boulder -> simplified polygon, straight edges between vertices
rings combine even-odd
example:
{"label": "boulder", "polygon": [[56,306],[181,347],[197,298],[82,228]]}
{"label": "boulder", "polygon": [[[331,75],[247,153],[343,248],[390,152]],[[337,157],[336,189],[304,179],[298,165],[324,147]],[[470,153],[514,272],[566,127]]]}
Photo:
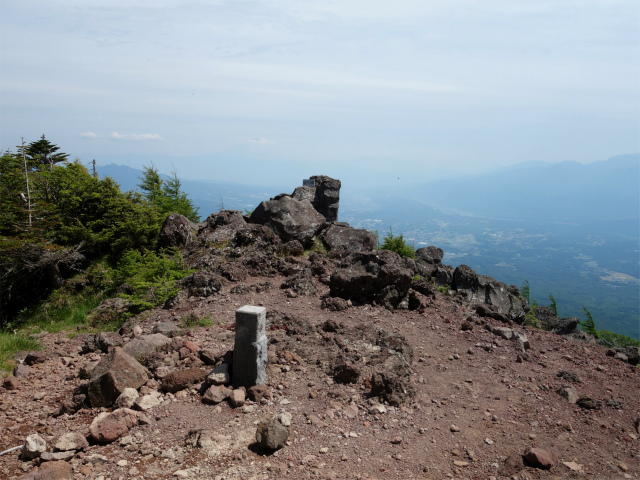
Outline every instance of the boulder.
{"label": "boulder", "polygon": [[285,243],[282,247],[282,251],[283,255],[299,256],[303,255],[304,251],[304,247],[299,241],[295,240],[290,241]]}
{"label": "boulder", "polygon": [[187,288],[190,297],[196,296],[197,297],[208,297],[217,293],[222,289],[222,282],[218,275],[202,270],[192,274],[192,275],[186,277],[179,282],[181,285]]}
{"label": "boulder", "polygon": [[34,352],[29,352],[26,356],[23,362],[27,365],[33,365],[46,362],[47,356],[45,352],[37,351],[32,351]]}
{"label": "boulder", "polygon": [[321,235],[322,240],[327,246],[333,257],[344,257],[352,253],[373,251],[377,244],[377,240],[373,233],[365,229],[357,229],[353,228],[346,223],[335,223],[326,228]]}
{"label": "boulder", "polygon": [[322,175],[318,175],[309,177],[315,181],[315,188],[314,197],[311,202],[313,206],[319,213],[325,217],[327,222],[334,222],[338,220],[339,198],[339,193],[341,188],[341,184],[340,180],[335,179]]}
{"label": "boulder", "polygon": [[317,290],[310,269],[305,269],[297,274],[285,279],[281,285],[281,289],[289,289],[299,295],[308,296],[315,295]]}
{"label": "boulder", "polygon": [[117,347],[112,350],[100,361],[91,374],[88,392],[89,401],[93,407],[110,407],[127,387],[136,389],[145,384],[149,378],[145,369],[136,359],[129,355],[120,348]]}
{"label": "boulder", "polygon": [[[413,271],[409,269],[403,259],[395,253],[385,250],[380,250],[372,252],[363,252],[350,255],[344,259],[330,277],[330,296],[359,300],[381,300],[392,303],[397,302],[407,294],[414,275]],[[391,288],[385,290],[386,286]]]}
{"label": "boulder", "polygon": [[122,349],[125,353],[137,359],[142,359],[155,352],[162,347],[172,342],[171,339],[161,334],[157,334],[142,335],[131,340]]}
{"label": "boulder", "polygon": [[438,286],[448,286],[452,285],[453,279],[454,268],[451,266],[442,264],[438,264],[432,276]]}
{"label": "boulder", "polygon": [[622,348],[616,348],[617,353],[622,354],[626,356],[626,360],[625,361],[632,365],[638,365],[640,362],[640,350],[638,347],[629,346]]}
{"label": "boulder", "polygon": [[114,410],[112,413],[105,412],[101,413],[94,419],[89,428],[92,439],[101,443],[108,443],[113,441],[125,434],[134,426],[138,423],[137,413],[135,411],[125,408]]}
{"label": "boulder", "polygon": [[286,194],[281,194],[268,201],[262,201],[249,217],[250,222],[268,226],[276,232],[283,242],[298,240],[305,248],[310,246],[314,237],[325,222],[325,217],[319,213],[308,200],[297,200]]}
{"label": "boulder", "polygon": [[272,416],[260,422],[257,427],[256,434],[256,440],[260,447],[269,450],[276,450],[281,448],[285,445],[290,433],[291,417],[292,419],[291,413],[284,412],[277,415]]}
{"label": "boulder", "polygon": [[440,264],[443,258],[444,254],[443,250],[437,247],[433,246],[428,247],[420,248],[416,250],[416,262],[425,264],[434,265]]}
{"label": "boulder", "polygon": [[[460,265],[454,270],[453,277],[452,288],[464,297],[471,302],[478,301],[479,279],[475,271],[466,265]],[[484,298],[480,297],[483,304],[484,302]]]}
{"label": "boulder", "polygon": [[172,213],[166,217],[160,231],[157,244],[158,248],[176,248],[186,246],[190,244],[195,240],[198,230],[198,226],[182,215],[177,213]]}
{"label": "boulder", "polygon": [[213,213],[202,223],[197,236],[207,242],[222,246],[226,243],[230,242],[238,231],[246,226],[246,222],[240,210],[220,210],[219,212]]}
{"label": "boulder", "polygon": [[152,332],[155,333],[164,335],[171,338],[179,332],[180,328],[173,322],[168,321],[166,322],[160,322],[154,325]]}
{"label": "boulder", "polygon": [[97,334],[89,334],[84,340],[81,353],[85,354],[96,351],[100,351],[104,353],[107,353],[110,347],[122,346],[124,343],[123,337],[116,332],[101,332]]}
{"label": "boulder", "polygon": [[554,333],[561,335],[565,335],[577,332],[578,330],[579,320],[577,317],[563,318],[562,319],[558,318],[553,310],[546,306],[538,306],[533,309],[535,316],[539,321],[542,329]]}
{"label": "boulder", "polygon": [[487,316],[500,319],[507,318],[520,324],[524,322],[526,314],[524,310],[526,303],[515,286],[506,287],[507,285],[489,276],[479,275],[469,267],[465,265],[460,265],[455,270],[453,274],[452,288],[456,291],[471,305],[485,305],[490,306],[483,312]]}

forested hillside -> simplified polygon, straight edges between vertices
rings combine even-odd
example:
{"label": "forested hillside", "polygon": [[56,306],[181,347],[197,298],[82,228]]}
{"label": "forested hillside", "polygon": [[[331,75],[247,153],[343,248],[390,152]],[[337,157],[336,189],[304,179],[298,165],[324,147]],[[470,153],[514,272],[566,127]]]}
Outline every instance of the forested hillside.
{"label": "forested hillside", "polygon": [[89,172],[79,159],[72,160],[43,135],[40,139],[17,147],[17,152],[5,151],[0,158],[0,323],[3,328],[11,324],[19,313],[36,305],[38,301],[63,283],[65,279],[99,261],[108,269],[116,266],[123,257],[130,258],[132,252],[143,252],[154,248],[161,223],[169,212],[176,211],[195,221],[199,220],[197,210],[182,190],[176,173],[168,180],[162,180],[153,166],[145,168],[140,185],[141,193],[131,191],[123,192],[115,181],[109,177],[101,178]]}

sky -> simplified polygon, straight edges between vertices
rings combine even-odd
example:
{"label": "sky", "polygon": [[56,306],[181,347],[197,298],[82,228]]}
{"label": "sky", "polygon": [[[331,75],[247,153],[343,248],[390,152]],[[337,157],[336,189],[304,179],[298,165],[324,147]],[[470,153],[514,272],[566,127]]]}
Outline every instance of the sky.
{"label": "sky", "polygon": [[601,161],[615,155],[640,152],[640,11],[637,0],[448,0],[444,1],[332,0],[179,1],[169,0],[0,0],[0,146],[3,150],[38,139],[43,133],[63,151],[86,162],[116,163],[139,168],[152,163],[165,173],[175,169],[181,178],[220,180],[259,185],[274,182],[298,185],[301,178],[320,174],[372,186],[383,186],[391,180],[416,183],[453,175],[482,172],[522,162]]}

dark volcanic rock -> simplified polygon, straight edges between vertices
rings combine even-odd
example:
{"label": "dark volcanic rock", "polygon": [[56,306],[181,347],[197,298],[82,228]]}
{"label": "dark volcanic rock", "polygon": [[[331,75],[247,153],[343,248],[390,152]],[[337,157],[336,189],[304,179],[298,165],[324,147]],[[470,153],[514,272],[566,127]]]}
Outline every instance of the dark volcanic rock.
{"label": "dark volcanic rock", "polygon": [[310,246],[314,237],[325,222],[325,217],[318,213],[311,203],[306,200],[299,201],[283,193],[271,200],[261,202],[252,213],[249,218],[250,222],[269,226],[279,235],[282,241],[298,240],[305,247]]}
{"label": "dark volcanic rock", "polygon": [[195,240],[198,230],[198,226],[179,213],[173,213],[168,215],[164,222],[159,235],[157,244],[159,248],[166,248],[187,246]]}
{"label": "dark volcanic rock", "polygon": [[315,180],[315,194],[313,199],[311,202],[316,210],[325,217],[327,222],[334,222],[338,220],[339,198],[339,194],[341,186],[340,180],[321,175],[309,177],[313,180]]}
{"label": "dark volcanic rock", "polygon": [[304,250],[303,245],[299,241],[295,240],[291,240],[282,246],[282,251],[284,255],[299,256],[303,254]]}
{"label": "dark volcanic rock", "polygon": [[349,256],[343,261],[330,277],[330,283],[331,295],[348,299],[381,300],[392,302],[401,299],[407,294],[413,278],[413,271],[407,268],[406,264],[400,256],[392,252],[383,250],[366,253],[356,253]]}
{"label": "dark volcanic rock", "polygon": [[322,233],[321,238],[328,247],[331,253],[338,256],[343,257],[351,253],[372,251],[377,244],[377,240],[373,234],[369,230],[352,228],[346,223],[337,223],[331,225]]}
{"label": "dark volcanic rock", "polygon": [[303,271],[284,280],[280,287],[283,289],[289,289],[300,295],[310,296],[316,294],[316,287],[310,269],[304,269]]}
{"label": "dark volcanic rock", "polygon": [[198,237],[211,245],[223,247],[230,243],[236,234],[246,226],[246,222],[241,212],[237,210],[223,210],[212,214],[202,223],[198,233]]}
{"label": "dark volcanic rock", "polygon": [[440,264],[443,258],[444,254],[443,250],[437,247],[432,246],[421,248],[416,250],[416,262],[435,265]]}
{"label": "dark volcanic rock", "polygon": [[465,297],[468,301],[477,300],[478,296],[479,283],[478,276],[474,270],[465,265],[460,265],[455,270],[453,274],[452,288]]}
{"label": "dark volcanic rock", "polygon": [[180,284],[187,287],[190,296],[207,297],[219,292],[222,287],[222,283],[220,279],[217,275],[204,271],[198,271],[180,281]]}
{"label": "dark volcanic rock", "polygon": [[533,309],[536,317],[540,322],[542,329],[561,335],[566,335],[577,332],[578,330],[579,319],[577,317],[563,318],[562,319],[558,318],[551,308],[544,306],[538,306]]}
{"label": "dark volcanic rock", "polygon": [[436,283],[440,286],[450,286],[453,281],[453,276],[454,270],[452,266],[441,264],[439,264],[433,274],[433,277]]}

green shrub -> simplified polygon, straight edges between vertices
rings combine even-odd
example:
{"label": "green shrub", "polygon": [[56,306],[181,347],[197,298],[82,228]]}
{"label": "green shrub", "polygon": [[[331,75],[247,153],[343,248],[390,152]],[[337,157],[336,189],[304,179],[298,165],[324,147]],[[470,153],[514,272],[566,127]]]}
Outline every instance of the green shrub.
{"label": "green shrub", "polygon": [[129,293],[121,293],[120,297],[130,300],[134,305],[133,313],[137,313],[163,304],[178,293],[177,281],[194,272],[184,267],[181,254],[178,250],[172,249],[161,253],[156,253],[152,251],[144,251],[130,250],[124,253],[113,274],[116,285],[120,285]]}
{"label": "green shrub", "polygon": [[213,323],[211,315],[207,315],[201,318],[195,314],[195,313],[191,312],[181,318],[180,323],[180,327],[186,329],[198,327],[209,327],[213,325]]}
{"label": "green shrub", "polygon": [[394,236],[391,227],[385,236],[382,244],[379,248],[397,253],[399,255],[404,258],[415,258],[415,251],[414,247],[407,244],[404,239],[402,235]]}

